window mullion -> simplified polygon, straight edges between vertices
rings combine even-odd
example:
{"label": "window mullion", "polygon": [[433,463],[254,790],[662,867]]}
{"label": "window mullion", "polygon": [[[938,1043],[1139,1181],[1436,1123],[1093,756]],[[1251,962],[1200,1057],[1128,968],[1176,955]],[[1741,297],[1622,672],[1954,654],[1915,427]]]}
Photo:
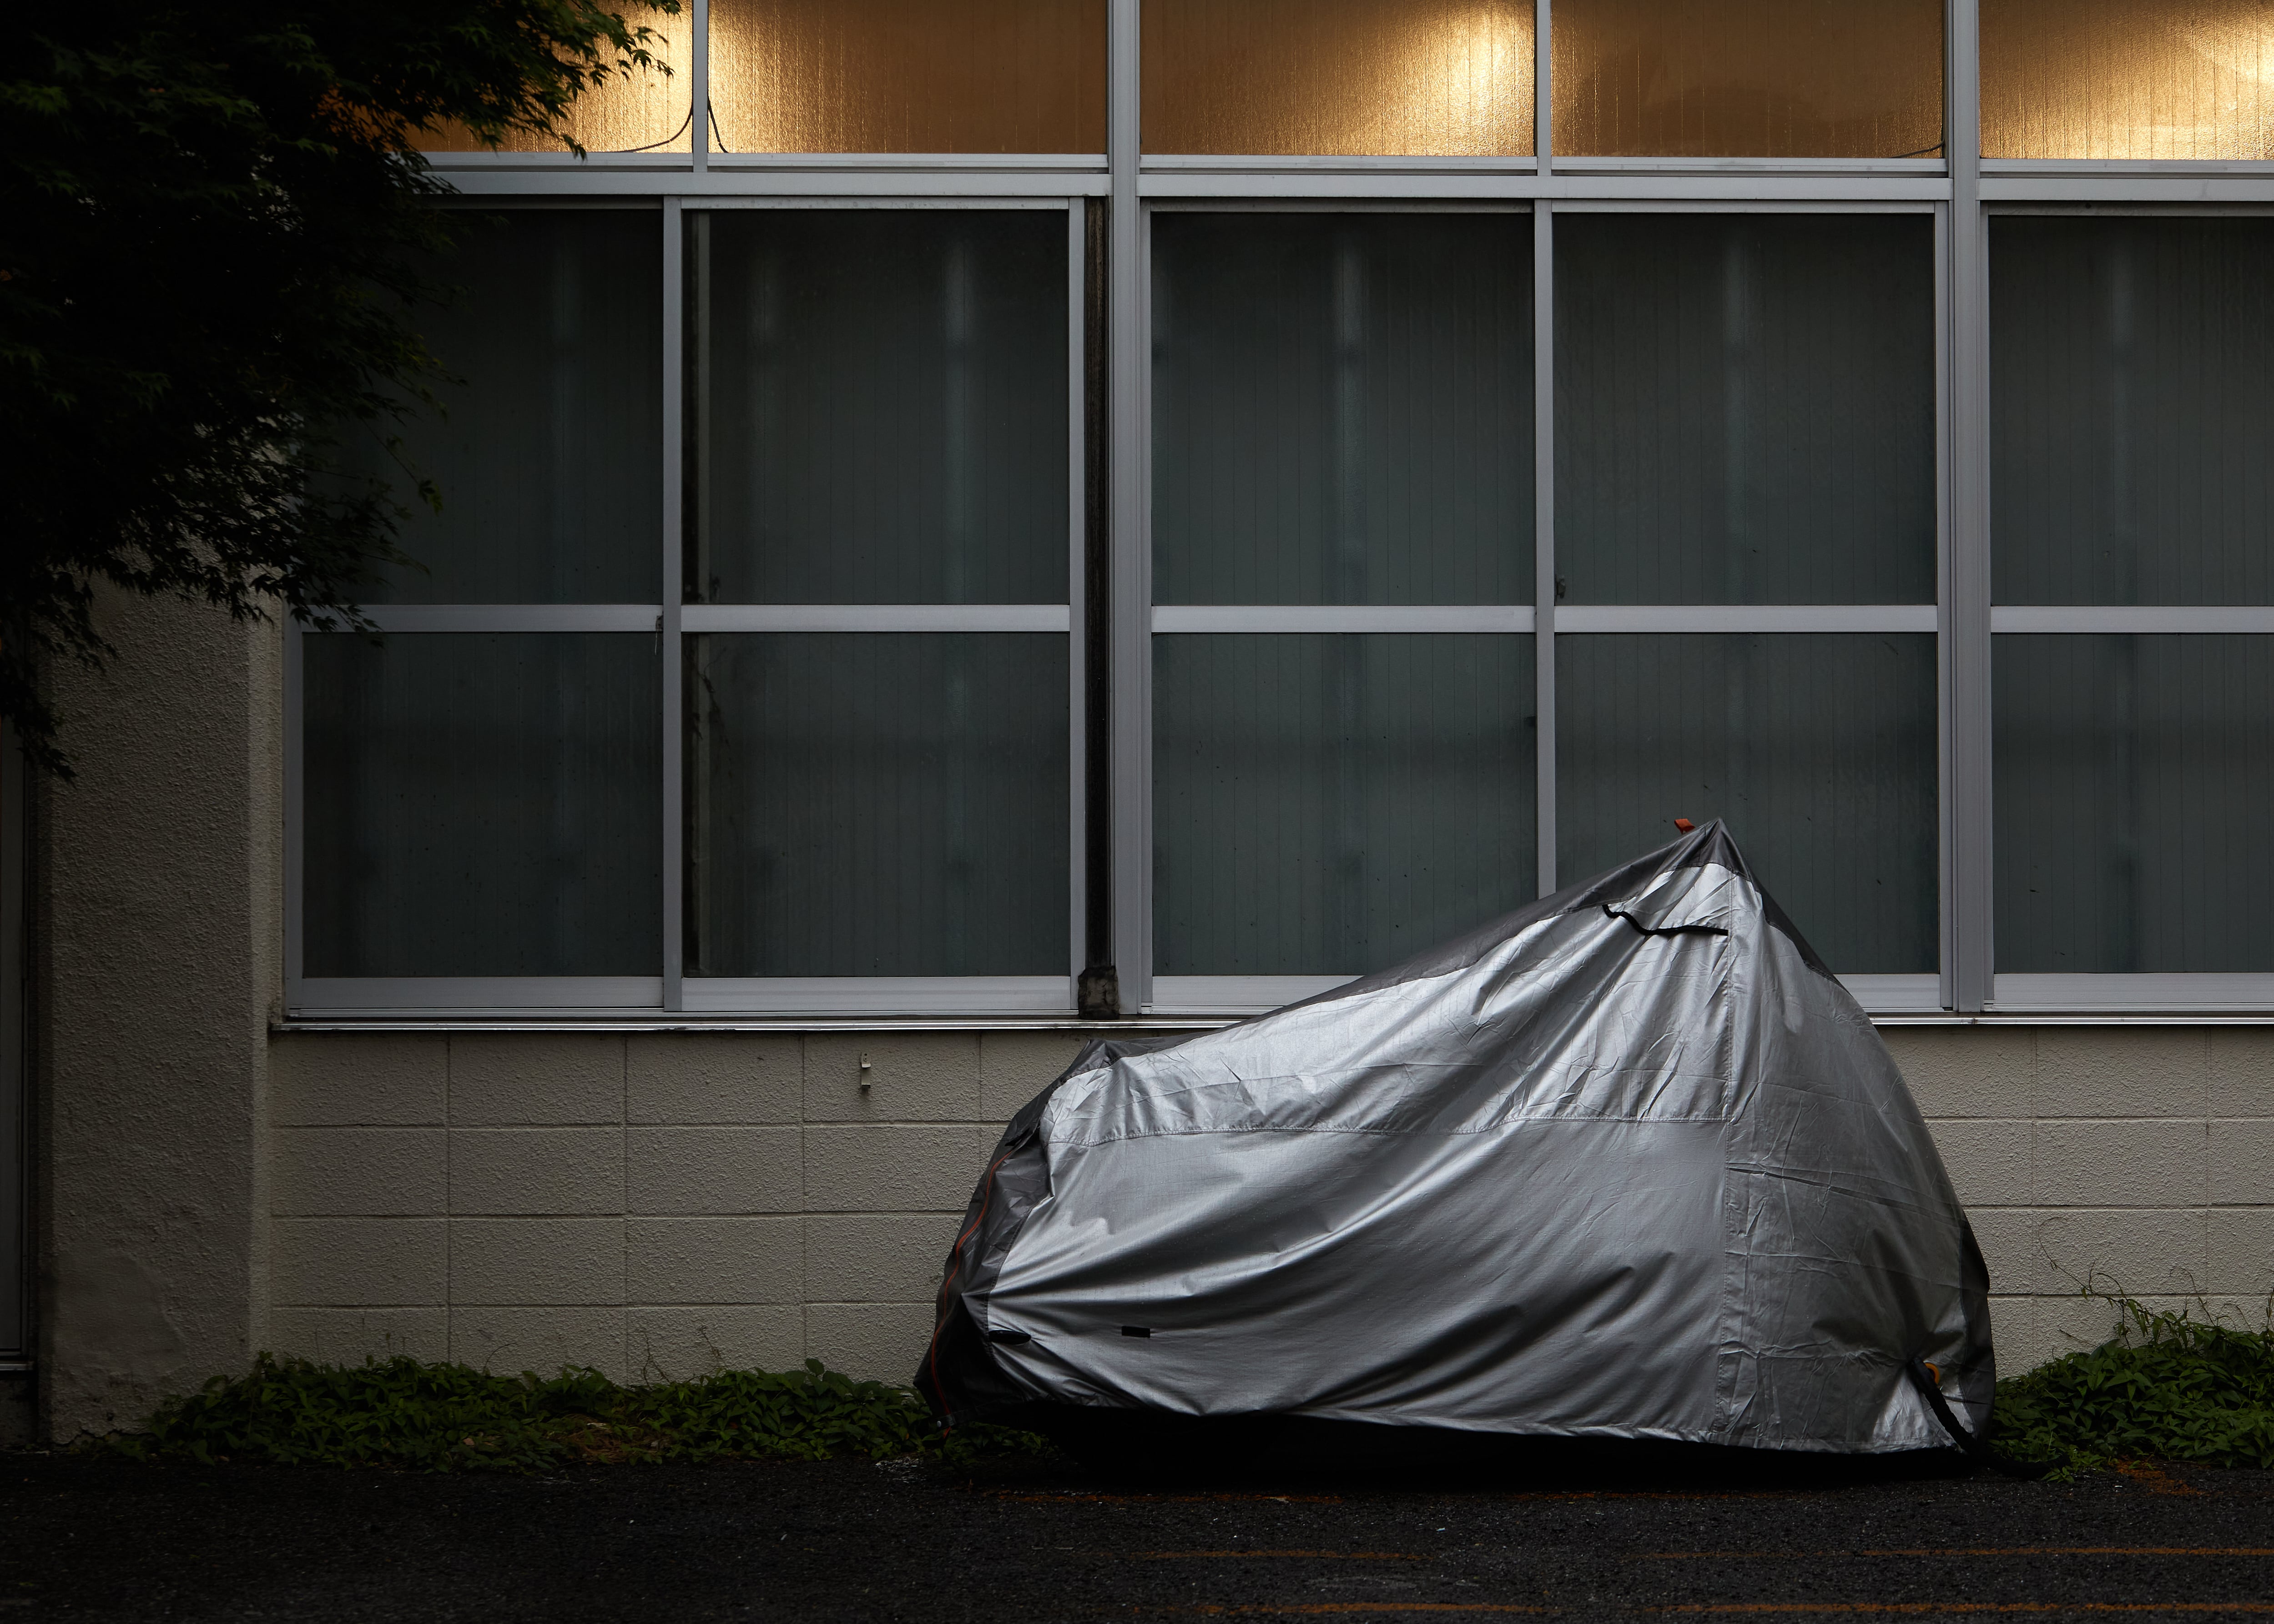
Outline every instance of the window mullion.
{"label": "window mullion", "polygon": [[[1545,198],[1535,203],[1533,238],[1534,526],[1535,572],[1532,627],[1535,648],[1535,695],[1537,889],[1543,897],[1556,890],[1555,627],[1556,588],[1555,487],[1554,292],[1553,208]],[[1540,56],[1540,100],[1546,102],[1546,49],[1543,41]],[[1547,4],[1541,0],[1540,10],[1544,42]],[[1539,127],[1545,132],[1549,124],[1544,112]]]}
{"label": "window mullion", "polygon": [[1139,204],[1140,0],[1110,0],[1108,156],[1111,179],[1108,378],[1111,523],[1114,565],[1111,584],[1117,642],[1112,662],[1114,772],[1118,815],[1113,826],[1115,955],[1122,1013],[1138,1013],[1150,1002],[1151,936],[1150,853],[1151,831],[1150,637],[1146,618],[1150,601],[1150,553],[1147,497],[1144,231]]}
{"label": "window mullion", "polygon": [[[1533,630],[1535,663],[1536,836],[1536,887],[1542,897],[1556,890],[1556,808],[1555,713],[1553,324],[1553,209],[1544,193],[1533,204],[1534,535],[1535,565]],[[1534,154],[1537,177],[1544,189],[1554,168],[1552,0],[1534,0]]]}
{"label": "window mullion", "polygon": [[1552,0],[1535,0],[1533,85],[1534,111],[1534,153],[1537,172],[1543,179],[1552,171],[1553,148],[1552,42]]}
{"label": "window mullion", "polygon": [[709,169],[710,143],[709,43],[709,0],[691,0],[693,30],[690,69],[690,105],[689,131],[692,170],[699,176]]}
{"label": "window mullion", "polygon": [[1993,899],[1992,840],[1988,281],[1986,223],[1981,204],[1977,0],[1951,0],[1947,26],[1946,153],[1950,177],[1947,276],[1949,407],[1945,430],[1948,462],[1947,565],[1944,586],[1946,621],[1943,651],[1947,714],[1944,744],[1948,967],[1953,1007],[1968,1012],[1984,1009],[1992,994]]}

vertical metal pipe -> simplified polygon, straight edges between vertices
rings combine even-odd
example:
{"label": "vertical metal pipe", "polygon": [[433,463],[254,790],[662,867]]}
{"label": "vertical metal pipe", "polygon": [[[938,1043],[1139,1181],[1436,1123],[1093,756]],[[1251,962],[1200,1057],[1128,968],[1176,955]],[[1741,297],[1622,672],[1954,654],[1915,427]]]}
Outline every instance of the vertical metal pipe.
{"label": "vertical metal pipe", "polygon": [[1084,470],[1082,598],[1087,820],[1084,838],[1085,944],[1076,1006],[1084,1018],[1109,1018],[1121,1012],[1113,932],[1120,905],[1116,895],[1113,657],[1115,649],[1112,530],[1111,508],[1109,372],[1110,200],[1095,196],[1083,200],[1081,422]]}
{"label": "vertical metal pipe", "polygon": [[[2108,858],[2100,962],[2112,972],[2137,973],[2142,967],[2142,806],[2138,745],[2140,637],[2108,639],[2111,723],[2102,794]],[[2105,453],[2106,512],[2121,574],[2119,602],[2141,602],[2141,531],[2136,521],[2139,484],[2135,477],[2134,423],[2138,400],[2139,271],[2136,238],[2117,234],[2107,244],[2106,367],[2110,390]]]}
{"label": "vertical metal pipe", "polygon": [[[550,401],[547,474],[543,483],[547,534],[542,578],[556,591],[573,534],[570,492],[580,447],[572,404],[591,398],[592,380],[588,363],[591,294],[585,283],[589,267],[577,245],[557,237],[552,243],[548,286],[548,391]],[[578,950],[588,921],[591,893],[570,794],[579,726],[590,699],[576,641],[547,637],[533,644],[550,675],[542,690],[551,712],[546,805],[549,808],[545,847],[547,870],[554,876],[547,911],[551,953],[555,962],[567,962]]]}
{"label": "vertical metal pipe", "polygon": [[[941,261],[941,361],[940,430],[943,470],[941,526],[946,601],[968,603],[973,582],[972,467],[975,427],[974,359],[978,326],[975,247],[968,229],[951,225]],[[945,860],[935,881],[950,919],[971,919],[975,866],[973,770],[978,723],[973,704],[975,646],[970,638],[946,639],[937,678],[944,725],[935,812]],[[945,974],[971,974],[975,944],[968,932],[953,931],[940,944],[939,969]]]}
{"label": "vertical metal pipe", "polygon": [[[27,781],[27,767],[14,726],[0,722],[0,1358],[17,1359],[31,1354],[33,1320],[29,1237],[31,1233],[29,1051],[26,1045],[28,924],[30,884],[28,827],[34,808]],[[297,636],[288,619],[284,635]]]}
{"label": "vertical metal pipe", "polygon": [[1115,949],[1121,1012],[1138,1012],[1150,1002],[1151,960],[1150,853],[1151,835],[1149,658],[1150,553],[1146,457],[1148,391],[1144,349],[1145,234],[1139,199],[1141,28],[1138,0],[1110,0],[1109,159],[1111,183],[1108,388],[1115,647],[1112,662],[1115,778]]}
{"label": "vertical metal pipe", "polygon": [[284,857],[284,969],[287,1014],[300,1002],[299,985],[305,976],[305,721],[303,636],[309,635],[288,615],[282,619],[283,678],[282,706]]}
{"label": "vertical metal pipe", "polygon": [[[1355,969],[1367,962],[1367,837],[1364,754],[1370,656],[1387,646],[1364,635],[1332,638],[1327,665],[1329,731],[1325,741],[1328,801],[1321,906],[1327,964]],[[1365,478],[1368,353],[1368,267],[1360,235],[1346,224],[1336,231],[1330,281],[1334,382],[1334,507],[1327,572],[1329,602],[1372,603],[1385,583],[1369,579]]]}
{"label": "vertical metal pipe", "polygon": [[683,213],[681,199],[665,199],[662,215],[663,290],[662,445],[662,553],[659,586],[661,772],[661,906],[663,1006],[667,1011],[683,1009],[684,924],[683,686],[681,649],[681,605],[683,598],[683,444],[685,432]]}
{"label": "vertical metal pipe", "polygon": [[1951,789],[1951,752],[1954,710],[1947,654],[1952,643],[1949,606],[1951,602],[1952,399],[1950,266],[1952,261],[1949,203],[1937,203],[1934,213],[1935,451],[1937,542],[1936,546],[1938,775],[1939,1007],[1955,1009],[1954,808]]}
{"label": "vertical metal pipe", "polygon": [[1947,428],[1950,449],[1950,563],[1944,658],[1950,702],[1946,788],[1951,810],[1952,992],[1955,1009],[1979,1011],[1993,1001],[1993,931],[1990,446],[1988,229],[1980,199],[1979,69],[1977,0],[1951,0],[1947,19],[1947,148],[1951,184],[1949,244],[1951,410]]}
{"label": "vertical metal pipe", "polygon": [[[1755,319],[1757,269],[1743,217],[1723,216],[1721,253],[1722,468],[1725,562],[1722,583],[1724,601],[1736,605],[1755,601],[1751,541],[1752,515],[1751,436],[1758,341]],[[1719,791],[1721,806],[1733,815],[1746,803],[1754,787],[1753,767],[1770,756],[1755,741],[1751,724],[1761,718],[1757,697],[1767,650],[1758,635],[1719,639],[1723,698],[1724,748]]]}
{"label": "vertical metal pipe", "polygon": [[[1535,509],[1535,583],[1534,587],[1536,805],[1536,887],[1542,896],[1557,889],[1555,607],[1556,599],[1555,529],[1553,340],[1554,300],[1552,207],[1543,193],[1533,205],[1533,320]],[[1534,146],[1537,172],[1543,181],[1553,173],[1552,0],[1534,0]]]}
{"label": "vertical metal pipe", "polygon": [[1555,544],[1553,208],[1544,197],[1534,203],[1533,257],[1533,320],[1535,509],[1535,564],[1534,604],[1537,831],[1537,888],[1543,896],[1557,887],[1557,854],[1555,721],[1556,699],[1555,627],[1558,588]]}
{"label": "vertical metal pipe", "polygon": [[1091,809],[1088,801],[1087,554],[1088,551],[1087,299],[1087,199],[1066,199],[1067,479],[1068,731],[1068,933],[1069,1005],[1080,1008],[1081,972],[1089,961],[1087,843]]}

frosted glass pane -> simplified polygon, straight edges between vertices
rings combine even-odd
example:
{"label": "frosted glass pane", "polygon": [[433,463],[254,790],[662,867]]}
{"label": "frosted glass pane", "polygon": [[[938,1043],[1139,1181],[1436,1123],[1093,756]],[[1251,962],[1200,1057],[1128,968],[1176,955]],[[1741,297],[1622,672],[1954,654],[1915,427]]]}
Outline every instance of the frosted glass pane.
{"label": "frosted glass pane", "polygon": [[1064,214],[1044,211],[764,210],[697,215],[692,231],[696,508],[689,564],[691,598],[734,602],[1066,602],[1068,575],[1067,231]]}
{"label": "frosted glass pane", "polygon": [[1532,899],[1536,892],[1534,650],[1531,637],[1467,635],[1170,635],[1155,637],[1155,970],[1164,974],[1306,974],[1371,972]]}
{"label": "frosted glass pane", "polygon": [[[449,307],[425,312],[420,320],[437,358],[463,383],[440,387],[448,417],[420,412],[400,428],[410,465],[437,481],[444,505],[439,515],[400,485],[401,547],[425,568],[397,570],[368,593],[371,602],[655,602],[660,591],[661,461],[660,224],[653,211],[507,211],[494,225],[478,226],[461,253],[435,272],[461,289]],[[360,470],[400,481],[403,469],[368,438],[347,447]]]}
{"label": "frosted glass pane", "polygon": [[1162,213],[1154,218],[1154,522],[1156,603],[1521,603],[1532,600],[1533,513],[1530,217],[1520,214]]}
{"label": "frosted glass pane", "polygon": [[1068,668],[1065,637],[1020,634],[799,634],[690,638],[689,974],[718,976],[1065,974],[1069,961]]}
{"label": "frosted glass pane", "polygon": [[1812,946],[1838,974],[1924,974],[1938,968],[1936,665],[1931,635],[1563,635],[1556,637],[1559,876],[1577,880],[1675,838],[1674,818],[1725,818],[1753,868]]}
{"label": "frosted glass pane", "polygon": [[2264,904],[2274,887],[2274,853],[2265,831],[2274,796],[2274,638],[2235,635],[2001,635],[1994,640],[1996,964],[2000,972],[2274,972],[2274,918]]}
{"label": "frosted glass pane", "polygon": [[1105,150],[1106,0],[712,0],[710,67],[714,148],[740,152],[915,152],[1097,154]]}
{"label": "frosted glass pane", "polygon": [[2262,605],[2274,600],[2274,219],[2006,218],[1992,220],[1993,583],[1997,602],[2015,604]]}
{"label": "frosted glass pane", "polygon": [[1533,153],[1533,9],[1530,0],[1145,0],[1142,19],[1142,145],[1147,152],[1164,154],[1512,156]]}
{"label": "frosted glass pane", "polygon": [[[565,132],[591,152],[600,153],[670,148],[690,151],[693,18],[692,0],[684,0],[676,16],[634,7],[626,12],[633,27],[645,26],[657,36],[645,47],[659,65],[632,69],[579,94],[561,123]],[[440,127],[422,146],[427,151],[453,152],[564,153],[569,150],[564,142],[542,140],[520,132],[508,134],[492,150],[462,126],[452,123]]]}
{"label": "frosted glass pane", "polygon": [[651,635],[572,634],[394,635],[379,643],[347,634],[304,637],[305,741],[305,960],[310,976],[654,975],[660,973],[659,640]]}
{"label": "frosted glass pane", "polygon": [[1923,215],[1694,215],[1560,214],[1556,225],[1557,566],[1568,602],[1579,603],[1930,603],[1935,601],[1934,272],[1931,219]]}
{"label": "frosted glass pane", "polygon": [[1869,159],[1940,156],[1943,139],[1943,12],[1939,0],[1555,0],[1552,13],[1555,152],[1566,154]]}
{"label": "frosted glass pane", "polygon": [[2268,0],[1981,0],[1982,145],[1985,157],[2108,160],[2262,160],[2274,157],[2274,4]]}

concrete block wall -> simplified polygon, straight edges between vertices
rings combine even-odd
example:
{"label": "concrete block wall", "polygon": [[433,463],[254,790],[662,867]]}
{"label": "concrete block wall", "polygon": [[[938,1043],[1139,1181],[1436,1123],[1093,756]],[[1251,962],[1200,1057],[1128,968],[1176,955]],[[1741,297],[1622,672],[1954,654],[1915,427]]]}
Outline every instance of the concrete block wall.
{"label": "concrete block wall", "polygon": [[2040,1026],[1894,1027],[1883,1033],[1926,1116],[1989,1263],[2000,1368],[2010,1373],[2106,1337],[2113,1320],[2108,1306],[2081,1294],[2088,1282],[2161,1307],[2209,1311],[2255,1327],[2264,1323],[2274,1286],[2274,1028],[2257,1026]]}
{"label": "concrete block wall", "polygon": [[[264,1345],[339,1360],[396,1351],[516,1370],[588,1363],[620,1378],[691,1375],[725,1365],[784,1368],[811,1356],[855,1375],[906,1381],[924,1347],[941,1259],[999,1126],[1076,1052],[1070,1035],[1002,1032],[953,1034],[280,1034],[272,1045],[271,1304]],[[2000,1360],[2010,1372],[2106,1335],[2110,1311],[2079,1294],[2088,1279],[2165,1306],[2195,1304],[2257,1323],[2274,1285],[2274,1029],[1976,1026],[1889,1029],[1886,1035],[1930,1121],[1992,1267]]]}
{"label": "concrete block wall", "polygon": [[[809,1035],[272,1033],[282,988],[281,638],[203,608],[102,596],[97,623],[123,652],[100,673],[63,665],[53,674],[81,776],[41,787],[34,908],[38,1430],[60,1439],[136,1422],[161,1398],[242,1366],[256,1348],[346,1359],[395,1350],[519,1370],[584,1362],[624,1377],[819,1358],[853,1373],[904,1381],[922,1349],[941,1254],[998,1126],[1075,1052],[1073,1036],[1016,1032]],[[2107,1310],[2076,1295],[2089,1278],[2167,1306],[2195,1302],[2256,1323],[2274,1287],[2274,1026],[1892,1027],[1886,1033],[1969,1207],[1992,1269],[2002,1359],[2010,1372],[2105,1334]],[[23,1429],[20,1384],[0,1402],[0,1435]]]}
{"label": "concrete block wall", "polygon": [[621,1380],[699,1374],[721,1366],[787,1367],[809,1357],[859,1376],[907,1381],[928,1337],[937,1275],[974,1182],[1006,1119],[1071,1060],[1080,1042],[1070,1035],[1011,1033],[842,1035],[468,1034],[283,1034],[270,1054],[272,1282],[263,1347],[343,1361],[399,1351],[511,1370],[590,1364]]}

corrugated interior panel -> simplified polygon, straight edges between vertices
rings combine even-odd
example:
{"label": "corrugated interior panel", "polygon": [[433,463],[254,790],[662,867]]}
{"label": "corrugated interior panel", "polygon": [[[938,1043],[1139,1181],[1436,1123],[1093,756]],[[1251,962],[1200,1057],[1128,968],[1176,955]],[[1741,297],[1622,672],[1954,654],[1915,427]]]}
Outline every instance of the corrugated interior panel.
{"label": "corrugated interior panel", "polygon": [[1994,644],[1996,959],[2000,972],[2260,972],[2274,970],[2274,924],[2264,901],[2274,891],[2274,861],[2264,833],[2268,806],[2274,805],[2274,638],[2249,635],[2000,635]]}
{"label": "corrugated interior panel", "polygon": [[1535,896],[1533,653],[1529,635],[1163,635],[1155,637],[1155,970],[1163,974],[1358,974],[1382,967],[1530,900]]}
{"label": "corrugated interior panel", "polygon": [[745,603],[1000,603],[1067,601],[1067,254],[1065,215],[1052,211],[734,210],[706,220],[697,233],[692,380],[697,428],[691,595],[699,601]]}
{"label": "corrugated interior panel", "polygon": [[1993,592],[2002,604],[2257,605],[2274,603],[2274,219],[2003,218],[1992,222]]}
{"label": "corrugated interior panel", "polygon": [[1097,154],[1106,148],[1106,0],[711,0],[713,147],[734,152]]}
{"label": "corrugated interior panel", "polygon": [[1528,0],[1148,0],[1143,8],[1142,138],[1146,152],[1163,154],[1513,156],[1533,153],[1533,8]]}
{"label": "corrugated interior panel", "polygon": [[[654,602],[660,560],[661,267],[657,214],[650,211],[512,211],[468,226],[464,249],[433,268],[437,280],[463,289],[448,305],[421,310],[418,320],[442,367],[464,382],[439,385],[446,417],[425,411],[351,432],[347,451],[359,470],[395,483],[395,501],[407,511],[399,543],[425,569],[398,571],[368,592],[370,602],[433,603]],[[442,500],[439,514],[425,506],[381,440],[399,432],[410,471],[434,479]]]}
{"label": "corrugated interior panel", "polygon": [[1559,214],[1556,223],[1556,567],[1570,603],[1930,603],[1935,599],[1934,311],[1931,221],[1924,215],[1691,215]]}
{"label": "corrugated interior panel", "polygon": [[1938,964],[1936,678],[1933,636],[1924,635],[1786,634],[1560,635],[1556,640],[1558,872],[1579,878],[1675,838],[1674,818],[1724,818],[1760,880],[1835,972],[1856,974],[1931,973]]}
{"label": "corrugated interior panel", "polygon": [[347,635],[305,637],[305,973],[311,976],[494,976],[657,974],[660,962],[659,638],[643,634],[391,634],[380,643]]}
{"label": "corrugated interior panel", "polygon": [[1530,219],[1520,214],[1162,213],[1154,220],[1153,492],[1156,602],[1169,604],[1529,603],[1533,522]]}
{"label": "corrugated interior panel", "polygon": [[1943,9],[1937,0],[1557,0],[1553,16],[1555,149],[1558,154],[1872,159],[1939,155],[1943,137]]}
{"label": "corrugated interior panel", "polygon": [[2274,156],[2274,9],[2263,0],[1981,0],[1982,154],[1995,158],[2120,161],[2255,160]]}
{"label": "corrugated interior panel", "polygon": [[1067,638],[1041,634],[821,634],[709,635],[689,639],[689,974],[712,976],[1065,974],[1069,960]]}

